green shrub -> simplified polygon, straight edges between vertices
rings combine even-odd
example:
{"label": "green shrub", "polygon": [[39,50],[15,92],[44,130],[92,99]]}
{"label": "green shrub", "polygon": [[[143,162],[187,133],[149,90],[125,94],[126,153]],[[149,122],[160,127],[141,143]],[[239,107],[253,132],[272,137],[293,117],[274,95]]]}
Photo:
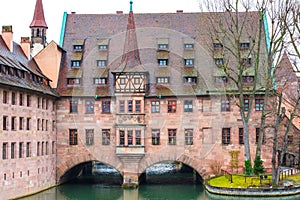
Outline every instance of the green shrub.
{"label": "green shrub", "polygon": [[264,173],[263,161],[261,160],[260,156],[257,156],[254,161],[253,173],[256,175],[258,175]]}
{"label": "green shrub", "polygon": [[245,174],[246,176],[250,176],[252,173],[252,166],[250,160],[245,160]]}

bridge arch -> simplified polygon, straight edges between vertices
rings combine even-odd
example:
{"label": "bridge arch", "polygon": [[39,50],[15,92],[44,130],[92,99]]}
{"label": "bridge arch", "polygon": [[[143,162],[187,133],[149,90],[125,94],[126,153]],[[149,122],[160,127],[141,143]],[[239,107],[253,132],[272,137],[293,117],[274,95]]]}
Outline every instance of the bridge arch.
{"label": "bridge arch", "polygon": [[183,154],[177,157],[174,156],[174,154],[162,154],[158,155],[156,154],[152,156],[142,160],[140,164],[139,173],[140,174],[144,173],[148,167],[149,167],[157,163],[163,162],[166,161],[174,161],[181,162],[186,165],[187,165],[192,168],[200,175],[202,179],[205,179],[209,177],[209,176],[206,172],[206,170],[202,163],[200,159],[197,159],[186,154]]}

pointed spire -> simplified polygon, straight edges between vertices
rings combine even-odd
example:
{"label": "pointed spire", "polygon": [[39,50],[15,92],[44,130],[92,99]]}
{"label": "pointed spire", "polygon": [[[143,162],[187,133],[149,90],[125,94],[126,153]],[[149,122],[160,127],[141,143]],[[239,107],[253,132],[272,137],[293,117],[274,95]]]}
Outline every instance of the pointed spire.
{"label": "pointed spire", "polygon": [[48,28],[45,20],[43,7],[42,0],[37,0],[36,2],[34,14],[33,19],[30,25],[30,28],[35,27],[43,27]]}
{"label": "pointed spire", "polygon": [[132,67],[136,66],[141,65],[138,46],[137,41],[136,31],[135,27],[134,16],[132,10],[132,0],[130,2],[130,10],[128,18],[128,22],[127,26],[125,42],[123,55],[122,58],[121,63],[125,64],[125,66]]}
{"label": "pointed spire", "polygon": [[130,12],[133,12],[133,6],[132,8],[133,3],[133,2],[134,1],[130,0]]}

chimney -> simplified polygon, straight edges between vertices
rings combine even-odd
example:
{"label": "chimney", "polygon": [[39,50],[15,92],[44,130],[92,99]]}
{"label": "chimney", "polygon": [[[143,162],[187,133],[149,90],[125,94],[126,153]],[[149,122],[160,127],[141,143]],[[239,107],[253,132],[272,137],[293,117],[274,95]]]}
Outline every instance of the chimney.
{"label": "chimney", "polygon": [[12,26],[10,25],[6,26],[2,26],[2,37],[10,51],[13,52],[13,35]]}
{"label": "chimney", "polygon": [[21,37],[21,44],[20,44],[23,51],[28,60],[30,59],[30,38],[28,37]]}
{"label": "chimney", "polygon": [[179,13],[183,13],[183,10],[178,10],[175,12]]}
{"label": "chimney", "polygon": [[116,11],[116,14],[123,14],[123,11]]}

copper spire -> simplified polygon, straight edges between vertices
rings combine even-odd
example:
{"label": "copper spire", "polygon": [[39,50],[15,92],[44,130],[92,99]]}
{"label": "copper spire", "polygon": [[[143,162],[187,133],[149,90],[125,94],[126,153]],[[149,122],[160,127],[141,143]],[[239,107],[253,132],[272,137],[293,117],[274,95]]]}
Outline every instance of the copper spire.
{"label": "copper spire", "polygon": [[42,0],[37,0],[36,2],[34,14],[33,19],[30,25],[30,28],[35,27],[43,27],[48,28],[45,20],[43,7]]}
{"label": "copper spire", "polygon": [[132,9],[132,1],[130,1],[130,10],[128,18],[128,22],[127,26],[126,35],[125,41],[124,50],[121,62],[123,64],[125,64],[125,67],[132,67],[136,66],[141,65],[138,46],[137,41],[136,31],[135,26],[134,17]]}

